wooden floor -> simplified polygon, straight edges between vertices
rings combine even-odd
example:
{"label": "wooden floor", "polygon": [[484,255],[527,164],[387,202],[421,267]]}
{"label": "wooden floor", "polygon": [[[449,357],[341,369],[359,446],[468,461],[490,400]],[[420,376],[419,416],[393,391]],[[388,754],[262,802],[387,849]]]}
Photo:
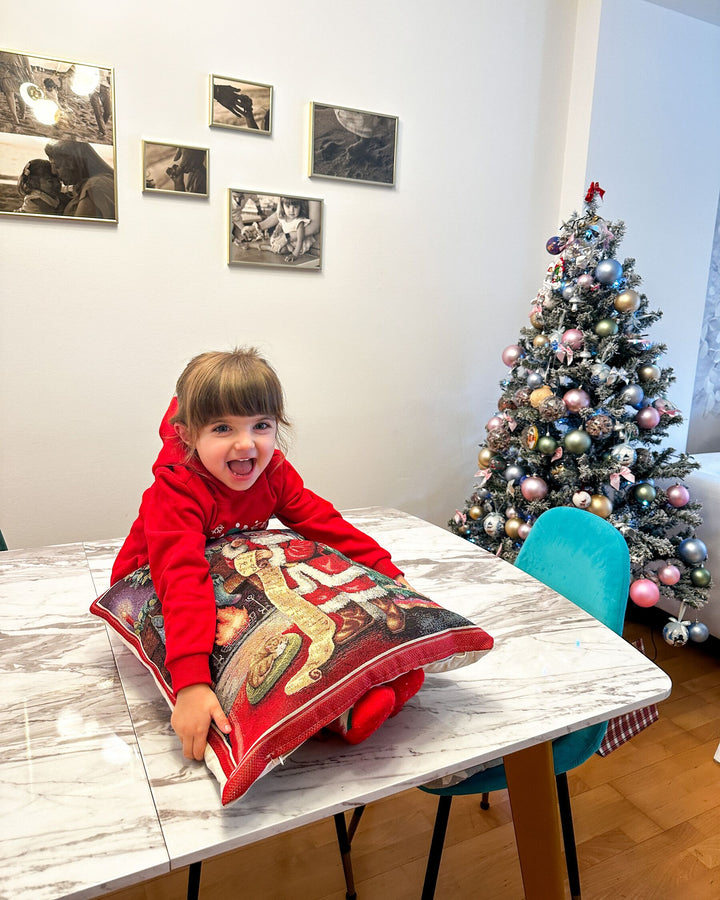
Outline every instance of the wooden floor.
{"label": "wooden floor", "polygon": [[[712,760],[720,739],[720,643],[716,640],[675,649],[664,643],[656,625],[667,620],[642,612],[626,624],[625,638],[644,638],[646,653],[673,678],[672,696],[660,705],[660,720],[606,758],[595,756],[569,775],[584,900],[716,900],[720,897],[720,765]],[[343,900],[345,891],[333,823],[330,819],[203,863],[200,900],[243,898],[255,900]],[[352,846],[358,900],[419,900],[437,798],[414,789],[368,807]],[[506,791],[491,794],[491,810],[482,812],[475,796],[454,799],[436,894],[437,900],[522,900],[523,894]],[[109,896],[114,900],[184,900],[188,870],[182,870]]]}

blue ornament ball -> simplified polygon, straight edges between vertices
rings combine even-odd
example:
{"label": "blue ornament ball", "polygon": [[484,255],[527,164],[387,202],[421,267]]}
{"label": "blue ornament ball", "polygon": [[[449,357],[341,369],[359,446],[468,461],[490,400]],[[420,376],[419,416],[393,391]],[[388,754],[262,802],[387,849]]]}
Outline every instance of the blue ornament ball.
{"label": "blue ornament ball", "polygon": [[607,285],[612,284],[622,277],[623,271],[622,266],[616,259],[604,259],[597,266],[594,273],[595,278],[599,283]]}
{"label": "blue ornament ball", "polygon": [[689,538],[684,540],[679,544],[677,552],[680,558],[686,563],[694,565],[703,562],[707,557],[708,553],[706,545],[700,540],[696,538]]}
{"label": "blue ornament ball", "polygon": [[560,237],[556,236],[552,236],[546,243],[546,251],[552,255],[557,255],[561,252],[562,248],[562,243]]}
{"label": "blue ornament ball", "polygon": [[709,636],[709,631],[708,626],[701,622],[695,620],[688,628],[689,637],[692,641],[700,643],[706,641]]}

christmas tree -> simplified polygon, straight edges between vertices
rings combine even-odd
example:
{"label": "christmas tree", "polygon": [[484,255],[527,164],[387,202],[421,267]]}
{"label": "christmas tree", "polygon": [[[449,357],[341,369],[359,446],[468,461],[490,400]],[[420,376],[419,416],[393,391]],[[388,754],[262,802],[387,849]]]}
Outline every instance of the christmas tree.
{"label": "christmas tree", "polygon": [[509,368],[496,413],[486,424],[487,435],[478,455],[478,482],[463,511],[459,509],[448,525],[455,532],[512,563],[538,516],[549,507],[572,505],[609,520],[627,540],[631,561],[630,599],[639,606],[652,607],[662,596],[677,601],[678,611],[662,631],[667,642],[678,646],[709,637],[705,624],[685,618],[690,609],[705,605],[711,576],[706,566],[707,548],[694,534],[701,522],[700,507],[681,480],[699,465],[689,456],[663,445],[669,428],[682,422],[681,414],[666,397],[674,378],[672,369],[658,364],[667,347],[649,340],[645,331],[663,315],[650,309],[632,258],[616,259],[625,223],[605,221],[596,211],[605,192],[594,182],[586,194],[583,214],[575,213],[545,245],[553,260],[517,343],[503,349],[502,360]]}

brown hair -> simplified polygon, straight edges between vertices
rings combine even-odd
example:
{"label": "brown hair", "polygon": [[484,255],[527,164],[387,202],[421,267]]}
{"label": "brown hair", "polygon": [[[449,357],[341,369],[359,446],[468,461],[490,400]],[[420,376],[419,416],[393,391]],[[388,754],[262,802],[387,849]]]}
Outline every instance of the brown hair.
{"label": "brown hair", "polygon": [[187,428],[190,440],[193,445],[201,429],[210,423],[229,415],[246,416],[266,415],[275,419],[279,429],[290,425],[285,413],[283,389],[274,370],[254,347],[207,352],[195,357],[190,361],[178,379],[176,389],[179,410],[170,420],[171,424],[179,423]]}

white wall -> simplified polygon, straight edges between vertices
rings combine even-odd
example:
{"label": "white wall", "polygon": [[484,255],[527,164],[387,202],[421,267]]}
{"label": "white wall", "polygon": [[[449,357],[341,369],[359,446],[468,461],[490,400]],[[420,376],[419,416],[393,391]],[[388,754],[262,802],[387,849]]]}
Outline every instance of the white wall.
{"label": "white wall", "polygon": [[[2,42],[8,48],[115,67],[119,225],[1,217],[2,324],[0,330],[0,524],[11,547],[123,535],[133,518],[158,445],[156,428],[181,368],[198,351],[258,343],[280,371],[296,426],[292,458],[311,487],[343,508],[387,503],[443,524],[466,496],[475,470],[476,448],[499,395],[502,347],[515,340],[548,264],[543,244],[567,210],[559,210],[576,10],[575,0],[452,1],[440,7],[434,0],[315,0],[310,6],[286,1],[246,5],[227,0],[166,4],[137,0],[112,5],[75,0],[70,8],[36,0],[31,18],[22,4],[4,5]],[[225,266],[226,190],[228,186],[322,197],[326,201],[325,266],[321,274]],[[399,115],[398,186],[390,189],[306,178],[307,104],[311,99]],[[206,202],[140,193],[142,138],[210,147],[210,199]],[[276,88],[273,138],[207,128],[207,80],[210,72],[272,83]],[[622,180],[613,178],[613,197],[633,221]]]}
{"label": "white wall", "polygon": [[720,184],[720,27],[641,0],[603,0],[587,167],[587,180],[597,180],[607,192],[600,211],[605,218],[625,220],[627,230],[618,256],[636,258],[635,271],[644,279],[641,288],[648,296],[652,308],[663,309],[664,317],[647,332],[652,340],[668,345],[660,364],[674,368],[677,379],[668,396],[685,415],[684,423],[670,430],[667,444],[685,450]]}

